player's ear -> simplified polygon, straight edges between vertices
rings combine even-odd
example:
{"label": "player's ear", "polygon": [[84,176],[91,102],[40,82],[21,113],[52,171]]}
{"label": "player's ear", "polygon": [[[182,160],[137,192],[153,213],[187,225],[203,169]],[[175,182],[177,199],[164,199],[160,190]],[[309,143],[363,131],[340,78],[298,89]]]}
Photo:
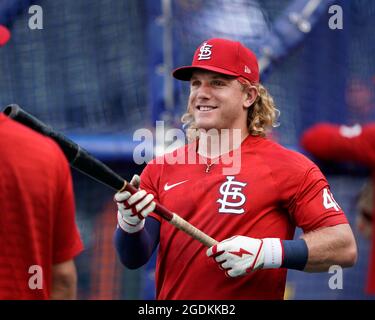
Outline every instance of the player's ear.
{"label": "player's ear", "polygon": [[246,98],[244,102],[244,106],[245,108],[249,108],[255,101],[258,95],[258,91],[256,87],[254,86],[250,86],[246,88]]}

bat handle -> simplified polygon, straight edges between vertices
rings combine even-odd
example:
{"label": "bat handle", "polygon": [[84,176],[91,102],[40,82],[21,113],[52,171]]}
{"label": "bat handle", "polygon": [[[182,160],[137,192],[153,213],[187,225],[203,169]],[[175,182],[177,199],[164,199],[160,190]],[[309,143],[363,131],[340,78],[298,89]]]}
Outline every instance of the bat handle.
{"label": "bat handle", "polygon": [[[175,213],[172,212],[168,209],[161,205],[157,203],[154,212],[182,231],[189,235],[203,244],[208,247],[210,247],[218,243],[217,241],[200,230],[191,224]],[[124,181],[124,185],[120,192],[125,190],[131,192],[129,193],[133,194],[138,191],[135,187],[126,181]]]}
{"label": "bat handle", "polygon": [[200,230],[195,227],[178,215],[174,213],[173,212],[173,217],[169,222],[173,225],[179,229],[183,231],[206,246],[206,247],[210,247],[218,243],[218,241],[217,241]]}

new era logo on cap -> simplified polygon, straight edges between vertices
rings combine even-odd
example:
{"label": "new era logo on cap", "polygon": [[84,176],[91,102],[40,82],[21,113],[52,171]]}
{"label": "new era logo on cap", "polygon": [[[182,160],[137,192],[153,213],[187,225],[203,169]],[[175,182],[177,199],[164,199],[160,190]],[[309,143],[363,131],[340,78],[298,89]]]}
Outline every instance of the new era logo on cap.
{"label": "new era logo on cap", "polygon": [[238,77],[242,77],[248,80],[252,83],[259,83],[259,69],[257,59],[254,53],[239,42],[226,39],[214,38],[203,42],[196,50],[194,56],[191,66],[186,66],[173,70],[173,76],[180,80],[189,81],[194,70],[201,69]]}

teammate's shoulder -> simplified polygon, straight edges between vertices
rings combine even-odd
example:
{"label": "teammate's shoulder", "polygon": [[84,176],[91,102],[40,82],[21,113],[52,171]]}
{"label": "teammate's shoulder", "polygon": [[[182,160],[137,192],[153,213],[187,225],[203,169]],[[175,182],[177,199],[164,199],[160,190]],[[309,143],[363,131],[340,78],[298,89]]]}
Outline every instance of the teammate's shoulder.
{"label": "teammate's shoulder", "polygon": [[36,143],[35,147],[42,147],[46,148],[59,149],[57,143],[50,138],[41,134],[30,128],[10,118],[5,117],[0,120],[5,120],[3,123],[4,127],[3,127],[6,132],[6,136],[10,138],[18,139],[18,144],[26,143],[30,144],[32,143]]}

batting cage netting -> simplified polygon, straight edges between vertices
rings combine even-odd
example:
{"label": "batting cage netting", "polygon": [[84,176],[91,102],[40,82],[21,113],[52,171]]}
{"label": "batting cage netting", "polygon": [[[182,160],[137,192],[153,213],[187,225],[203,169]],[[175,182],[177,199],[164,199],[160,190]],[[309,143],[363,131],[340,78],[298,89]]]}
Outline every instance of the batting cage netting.
{"label": "batting cage netting", "polygon": [[[214,37],[237,39],[253,49],[261,64],[261,79],[272,95],[281,114],[278,127],[273,130],[273,137],[283,145],[302,152],[299,143],[301,133],[313,124],[321,121],[350,125],[375,121],[375,65],[373,55],[375,51],[375,2],[371,0],[258,0],[98,0],[32,1],[15,0],[0,2],[0,24],[8,27],[11,32],[11,40],[0,49],[0,105],[17,104],[46,123],[69,136],[128,180],[144,167],[133,162],[132,151],[135,144],[133,133],[140,128],[155,130],[155,121],[164,121],[167,126],[181,128],[180,116],[185,112],[189,86],[170,77],[173,67],[190,64],[194,51],[203,40]],[[113,200],[113,191],[74,170],[73,174],[77,208],[77,217],[86,250],[77,258],[80,299],[154,299],[154,257],[148,265],[137,270],[128,270],[118,261],[113,244],[113,234],[116,224],[116,206]],[[331,273],[309,274],[289,270],[286,295],[286,299],[373,299],[365,291],[370,243],[358,233],[355,226],[357,194],[368,173],[365,168],[323,168],[337,200],[346,213],[355,233],[359,252],[358,263],[352,268],[344,270],[343,289],[332,290],[328,284]],[[33,28],[30,21],[35,13],[29,10],[34,5],[42,9],[42,28]]]}

